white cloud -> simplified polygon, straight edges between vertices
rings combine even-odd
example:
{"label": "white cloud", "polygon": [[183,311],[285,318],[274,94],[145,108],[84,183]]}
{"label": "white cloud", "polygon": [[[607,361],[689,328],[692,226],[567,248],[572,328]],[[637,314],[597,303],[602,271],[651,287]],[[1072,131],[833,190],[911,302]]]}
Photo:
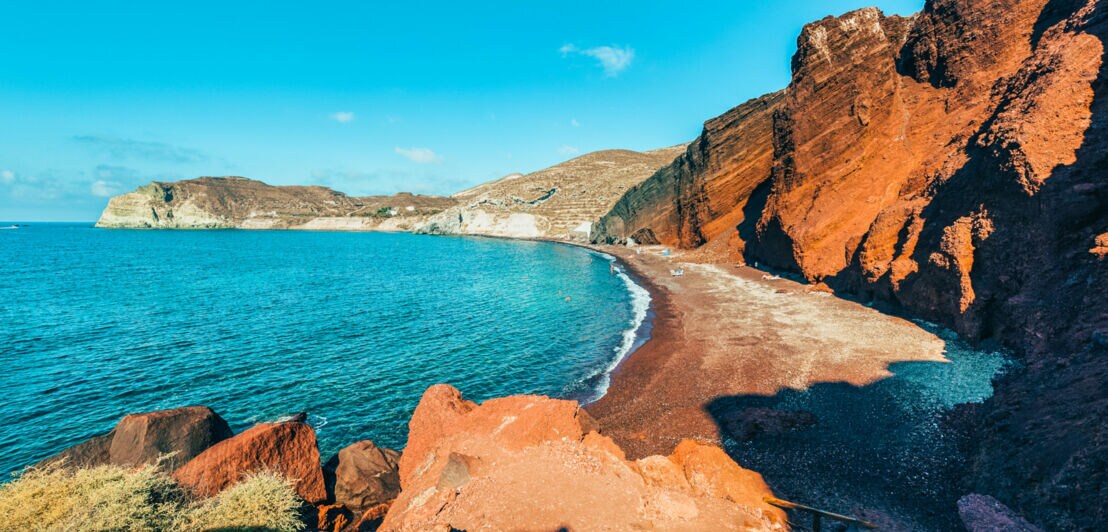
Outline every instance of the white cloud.
{"label": "white cloud", "polygon": [[331,119],[340,123],[347,123],[352,122],[355,118],[355,113],[348,111],[340,111],[332,114],[330,116]]}
{"label": "white cloud", "polygon": [[90,187],[90,191],[94,196],[103,197],[109,197],[118,194],[121,186],[120,183],[102,180],[97,180],[92,183]]}
{"label": "white cloud", "polygon": [[562,155],[575,155],[579,153],[579,151],[576,147],[565,145],[558,148],[558,153]]}
{"label": "white cloud", "polygon": [[437,163],[442,161],[442,157],[428,148],[404,148],[396,147],[394,150],[397,154],[414,162],[422,164]]}
{"label": "white cloud", "polygon": [[580,124],[576,118],[574,118],[570,120],[570,125],[575,128],[580,127]]}
{"label": "white cloud", "polygon": [[5,184],[10,184],[14,182],[15,178],[15,174],[12,170],[6,169],[0,172],[0,182],[3,182]]}
{"label": "white cloud", "polygon": [[565,44],[559,50],[563,57],[567,57],[573,54],[583,55],[595,59],[603,69],[606,76],[612,77],[616,76],[628,68],[634,58],[635,52],[631,47],[607,46],[601,46],[584,49],[580,49],[572,44]]}

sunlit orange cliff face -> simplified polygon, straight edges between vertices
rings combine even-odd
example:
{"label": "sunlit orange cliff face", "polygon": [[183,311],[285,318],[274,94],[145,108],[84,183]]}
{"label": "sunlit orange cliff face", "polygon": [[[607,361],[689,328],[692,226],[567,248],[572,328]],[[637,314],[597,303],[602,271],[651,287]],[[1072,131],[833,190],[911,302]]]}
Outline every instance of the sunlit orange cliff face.
{"label": "sunlit orange cliff face", "polygon": [[[1107,450],[1106,384],[1108,332],[1108,176],[1104,66],[1108,5],[1093,0],[933,0],[915,17],[886,16],[872,8],[809,24],[799,37],[791,84],[784,91],[752,100],[707,123],[701,136],[672,164],[629,192],[600,223],[599,241],[633,239],[706,250],[719,259],[732,259],[795,272],[842,292],[890,303],[915,316],[948,325],[972,339],[997,338],[1023,355],[1027,366],[1002,381],[976,418],[975,483],[1050,521],[1075,504],[1085,508],[1090,523],[1105,519],[1104,510],[1066,499],[1073,490],[1088,489]],[[1081,526],[1059,516],[1057,525]]]}

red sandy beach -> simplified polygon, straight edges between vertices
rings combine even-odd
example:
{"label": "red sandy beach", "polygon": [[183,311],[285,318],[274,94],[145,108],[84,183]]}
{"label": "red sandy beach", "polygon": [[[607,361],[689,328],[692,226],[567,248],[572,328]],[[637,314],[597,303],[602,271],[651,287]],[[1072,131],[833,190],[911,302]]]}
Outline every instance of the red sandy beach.
{"label": "red sandy beach", "polygon": [[[802,389],[820,382],[844,382],[861,386],[892,375],[887,368],[890,363],[906,361],[944,361],[942,340],[908,321],[872,309],[748,267],[684,263],[679,253],[669,257],[661,256],[659,248],[644,248],[640,255],[625,247],[607,246],[596,249],[618,257],[652,295],[653,328],[650,340],[628,357],[615,371],[607,394],[587,408],[608,434],[632,457],[667,453],[686,436],[719,442],[719,428],[704,407],[716,397],[744,394],[771,395],[785,388]],[[684,268],[684,276],[672,276],[671,269]]]}

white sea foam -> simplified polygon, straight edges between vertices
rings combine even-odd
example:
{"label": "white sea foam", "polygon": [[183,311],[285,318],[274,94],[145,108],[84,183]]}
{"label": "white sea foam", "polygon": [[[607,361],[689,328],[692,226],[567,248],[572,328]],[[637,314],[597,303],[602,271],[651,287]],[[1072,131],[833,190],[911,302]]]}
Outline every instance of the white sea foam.
{"label": "white sea foam", "polygon": [[589,404],[605,396],[611,383],[611,374],[628,355],[637,347],[637,343],[641,338],[641,333],[646,322],[651,301],[650,293],[631,278],[621,266],[615,264],[616,260],[612,255],[596,252],[601,256],[613,264],[615,273],[624,283],[631,297],[632,315],[628,329],[624,330],[621,341],[614,349],[614,356],[611,362],[599,373],[594,396],[588,400]]}

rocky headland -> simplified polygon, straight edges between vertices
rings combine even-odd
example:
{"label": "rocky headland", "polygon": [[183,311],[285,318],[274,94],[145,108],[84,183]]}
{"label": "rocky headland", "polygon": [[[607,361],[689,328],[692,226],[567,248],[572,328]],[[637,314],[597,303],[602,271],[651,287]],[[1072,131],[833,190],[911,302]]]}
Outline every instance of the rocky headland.
{"label": "rocky headland", "polygon": [[351,197],[321,186],[271,186],[259,181],[240,177],[203,177],[195,179],[169,183],[153,182],[134,191],[111,198],[96,225],[105,228],[210,229],[288,229],[321,230],[405,231],[456,203],[449,198],[402,193],[392,196]]}
{"label": "rocky headland", "polygon": [[534,173],[510,175],[446,197],[402,193],[391,196],[352,197],[321,186],[274,186],[243,177],[206,177],[169,183],[155,182],[111,199],[96,225],[105,228],[212,229],[284,229],[350,231],[398,231],[434,234],[479,235],[514,238],[542,238],[590,242],[594,224],[630,189],[673,160],[684,148],[679,146],[640,153],[628,150],[609,150],[591,153]]}

